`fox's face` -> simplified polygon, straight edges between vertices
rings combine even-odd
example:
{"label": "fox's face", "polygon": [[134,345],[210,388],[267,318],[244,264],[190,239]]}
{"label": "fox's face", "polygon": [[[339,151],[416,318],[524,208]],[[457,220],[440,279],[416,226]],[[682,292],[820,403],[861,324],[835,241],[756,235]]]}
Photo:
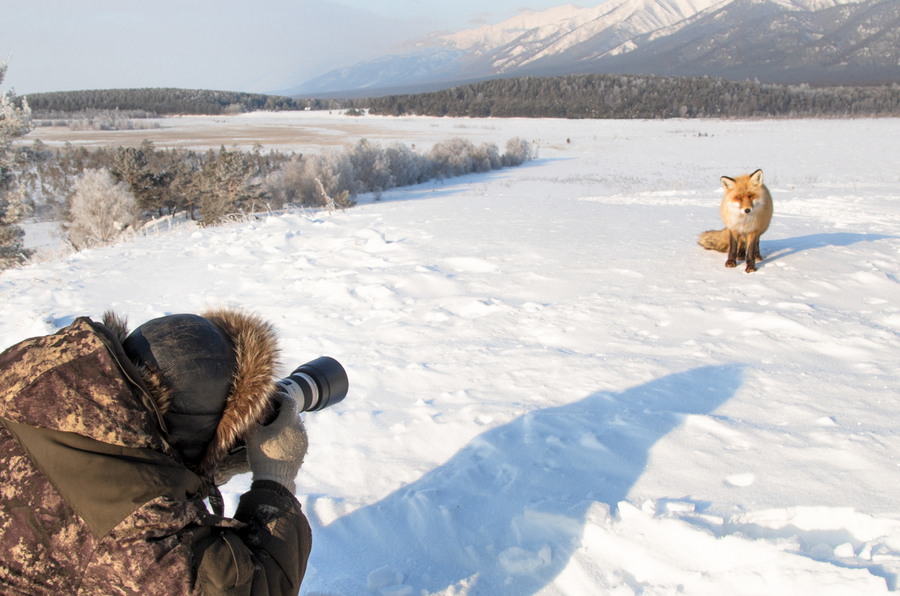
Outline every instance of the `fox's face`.
{"label": "fox's face", "polygon": [[732,213],[739,216],[751,214],[765,199],[763,189],[762,170],[757,170],[752,174],[739,176],[735,178],[724,176],[720,179],[725,191],[724,201]]}

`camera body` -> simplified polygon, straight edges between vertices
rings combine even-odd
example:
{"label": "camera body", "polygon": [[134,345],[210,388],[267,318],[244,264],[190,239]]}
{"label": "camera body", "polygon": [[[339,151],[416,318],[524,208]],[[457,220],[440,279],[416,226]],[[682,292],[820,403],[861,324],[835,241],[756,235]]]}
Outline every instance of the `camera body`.
{"label": "camera body", "polygon": [[337,360],[326,356],[322,356],[298,367],[287,377],[276,382],[276,390],[294,399],[297,405],[298,411],[316,411],[337,403],[343,400],[347,393],[349,387],[348,378],[345,370]]}

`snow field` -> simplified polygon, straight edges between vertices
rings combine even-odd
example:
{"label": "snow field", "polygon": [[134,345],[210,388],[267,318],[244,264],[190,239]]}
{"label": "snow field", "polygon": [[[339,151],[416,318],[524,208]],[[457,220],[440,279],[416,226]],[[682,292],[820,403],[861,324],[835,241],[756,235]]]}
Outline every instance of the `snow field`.
{"label": "snow field", "polygon": [[[420,148],[456,135],[499,144],[516,135],[538,142],[541,158],[522,167],[386,192],[342,213],[298,211],[208,230],[186,227],[5,272],[0,277],[0,343],[5,346],[113,306],[136,324],[155,316],[222,305],[246,307],[273,321],[282,338],[285,372],[323,353],[345,364],[352,391],[339,406],[305,415],[312,446],[297,481],[299,497],[313,525],[315,545],[303,594],[873,594],[896,589],[900,563],[898,399],[900,204],[896,155],[900,154],[900,120],[796,121],[663,121],[643,122],[365,118],[367,139],[413,137]],[[724,267],[725,256],[696,246],[697,233],[718,226],[719,176],[747,172],[762,167],[775,204],[775,219],[760,245],[765,259],[753,275]],[[250,479],[240,477],[224,488],[231,507]],[[271,115],[315,126],[326,115]],[[260,120],[234,117],[232,125]]]}

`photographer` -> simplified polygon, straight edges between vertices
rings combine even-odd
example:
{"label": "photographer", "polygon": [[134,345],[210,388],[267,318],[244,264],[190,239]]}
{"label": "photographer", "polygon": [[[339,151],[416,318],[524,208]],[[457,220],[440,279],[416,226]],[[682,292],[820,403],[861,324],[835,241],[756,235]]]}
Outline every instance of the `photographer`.
{"label": "photographer", "polygon": [[[199,315],[179,314],[151,320],[129,334],[123,320],[108,312],[102,325],[82,317],[52,335],[25,340],[0,354],[0,593],[47,594],[297,594],[312,546],[310,527],[293,493],[295,479],[307,448],[307,438],[292,397],[273,391],[277,352],[274,329],[258,318],[238,311],[222,310]],[[234,519],[223,517],[218,489],[234,472],[253,471],[252,488],[241,497]],[[274,411],[269,403],[275,395],[280,402]],[[210,513],[203,500],[208,498],[214,512]]]}

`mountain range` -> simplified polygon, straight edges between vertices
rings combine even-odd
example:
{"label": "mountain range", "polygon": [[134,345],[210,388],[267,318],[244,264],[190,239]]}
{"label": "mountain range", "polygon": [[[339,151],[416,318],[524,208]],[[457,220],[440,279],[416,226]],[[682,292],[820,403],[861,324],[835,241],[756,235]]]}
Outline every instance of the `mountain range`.
{"label": "mountain range", "polygon": [[900,0],[610,0],[591,8],[565,5],[538,12],[528,11],[500,23],[431,37],[417,51],[381,58],[334,70],[283,93],[291,95],[335,95],[356,96],[427,91],[490,78],[521,76],[551,76],[580,73],[620,73],[683,76],[714,76],[735,80],[756,79],[762,82],[826,84],[879,84],[900,82]]}

